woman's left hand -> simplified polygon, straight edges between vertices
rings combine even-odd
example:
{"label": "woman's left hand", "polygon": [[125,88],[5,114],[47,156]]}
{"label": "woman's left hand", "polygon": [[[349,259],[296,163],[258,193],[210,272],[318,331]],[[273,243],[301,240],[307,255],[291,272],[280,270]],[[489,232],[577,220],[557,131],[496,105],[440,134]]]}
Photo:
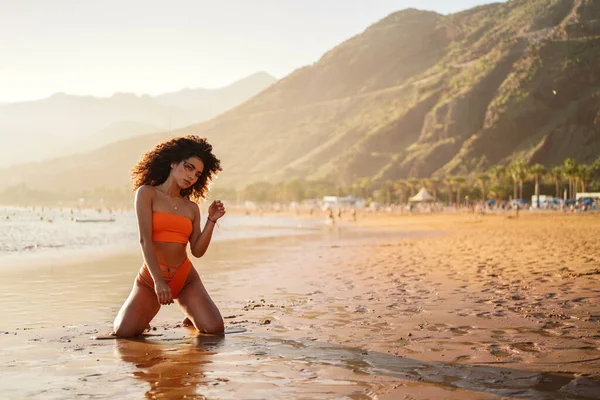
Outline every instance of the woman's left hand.
{"label": "woman's left hand", "polygon": [[210,206],[208,212],[208,217],[216,221],[226,213],[225,208],[223,204],[220,200],[215,200]]}

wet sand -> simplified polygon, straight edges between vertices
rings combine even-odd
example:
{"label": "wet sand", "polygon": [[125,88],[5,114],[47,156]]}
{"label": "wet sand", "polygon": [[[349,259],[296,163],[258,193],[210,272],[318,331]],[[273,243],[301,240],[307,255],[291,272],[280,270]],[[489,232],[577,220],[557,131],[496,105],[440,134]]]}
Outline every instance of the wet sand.
{"label": "wet sand", "polygon": [[181,314],[175,305],[161,309],[146,337],[134,340],[91,340],[92,336],[109,332],[112,319],[127,294],[141,259],[137,253],[52,265],[37,265],[0,271],[4,286],[0,321],[0,387],[4,398],[116,398],[301,399],[328,398],[365,399],[457,399],[543,398],[594,399],[600,390],[600,216],[550,215],[521,213],[521,217],[462,215],[371,217],[356,224],[346,222],[310,236],[217,243],[202,260],[192,260],[221,311],[228,329],[244,328],[223,337],[197,336],[192,329],[180,327]]}

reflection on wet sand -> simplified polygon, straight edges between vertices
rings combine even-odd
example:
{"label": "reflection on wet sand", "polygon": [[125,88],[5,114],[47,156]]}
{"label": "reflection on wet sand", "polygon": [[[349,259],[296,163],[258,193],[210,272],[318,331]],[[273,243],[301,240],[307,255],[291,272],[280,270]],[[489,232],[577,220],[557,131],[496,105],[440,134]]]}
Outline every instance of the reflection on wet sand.
{"label": "reflection on wet sand", "polygon": [[176,340],[169,344],[140,339],[141,340],[116,340],[114,349],[117,357],[121,360],[134,364],[136,368],[133,377],[145,381],[150,385],[146,394],[146,398],[151,399],[159,398],[164,399],[205,399],[203,395],[198,392],[198,388],[205,376],[206,364],[211,363],[210,358],[224,341],[224,336],[213,336],[203,335],[195,338],[190,342],[184,342]]}
{"label": "reflection on wet sand", "polygon": [[[357,375],[357,369],[369,367],[366,363],[344,356],[343,352],[354,353],[354,349],[348,349],[337,353],[333,352],[321,362],[315,358],[319,356],[318,349],[305,347],[303,355],[294,354],[293,341],[265,340],[254,335],[175,337],[168,335],[136,340],[115,339],[114,352],[119,360],[132,364],[135,368],[130,376],[147,384],[146,399],[174,399],[189,398],[193,399],[216,398],[223,399],[246,398],[296,398],[301,393],[311,396],[341,396],[350,393],[352,399],[371,399],[366,394],[373,385]],[[341,364],[331,362],[332,358],[349,358]]]}
{"label": "reflection on wet sand", "polygon": [[463,364],[461,359],[447,362],[430,362],[347,346],[305,339],[287,339],[276,336],[255,335],[237,335],[229,338],[204,336],[183,339],[148,341],[116,341],[115,350],[119,358],[135,365],[134,377],[148,382],[147,398],[220,398],[233,398],[242,394],[251,398],[296,398],[298,393],[320,395],[345,395],[352,399],[372,399],[371,393],[387,380],[394,382],[396,389],[395,395],[415,395],[425,390],[445,398],[466,395],[470,398],[493,398],[503,396],[543,399],[594,399],[600,386],[600,382],[597,377],[569,372],[559,373],[510,368],[506,365],[483,365]]}

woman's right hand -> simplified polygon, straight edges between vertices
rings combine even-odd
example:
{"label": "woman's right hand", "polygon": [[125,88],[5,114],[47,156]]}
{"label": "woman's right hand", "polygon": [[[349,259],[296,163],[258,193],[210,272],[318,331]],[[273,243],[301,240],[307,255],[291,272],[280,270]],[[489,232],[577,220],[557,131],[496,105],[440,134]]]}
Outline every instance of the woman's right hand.
{"label": "woman's right hand", "polygon": [[173,303],[172,293],[170,287],[163,281],[165,280],[161,280],[157,282],[156,281],[154,286],[158,301],[162,305],[167,305]]}

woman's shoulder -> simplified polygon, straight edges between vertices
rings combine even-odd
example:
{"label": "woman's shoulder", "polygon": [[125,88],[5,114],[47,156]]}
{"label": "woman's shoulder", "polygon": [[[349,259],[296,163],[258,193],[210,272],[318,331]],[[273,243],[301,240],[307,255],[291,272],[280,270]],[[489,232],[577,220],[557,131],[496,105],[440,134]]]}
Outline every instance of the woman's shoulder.
{"label": "woman's shoulder", "polygon": [[144,196],[153,197],[156,192],[156,190],[154,186],[150,185],[142,185],[136,189],[136,195],[139,196]]}
{"label": "woman's shoulder", "polygon": [[194,213],[199,212],[199,204],[189,199],[185,199],[184,198],[186,207],[193,211]]}

